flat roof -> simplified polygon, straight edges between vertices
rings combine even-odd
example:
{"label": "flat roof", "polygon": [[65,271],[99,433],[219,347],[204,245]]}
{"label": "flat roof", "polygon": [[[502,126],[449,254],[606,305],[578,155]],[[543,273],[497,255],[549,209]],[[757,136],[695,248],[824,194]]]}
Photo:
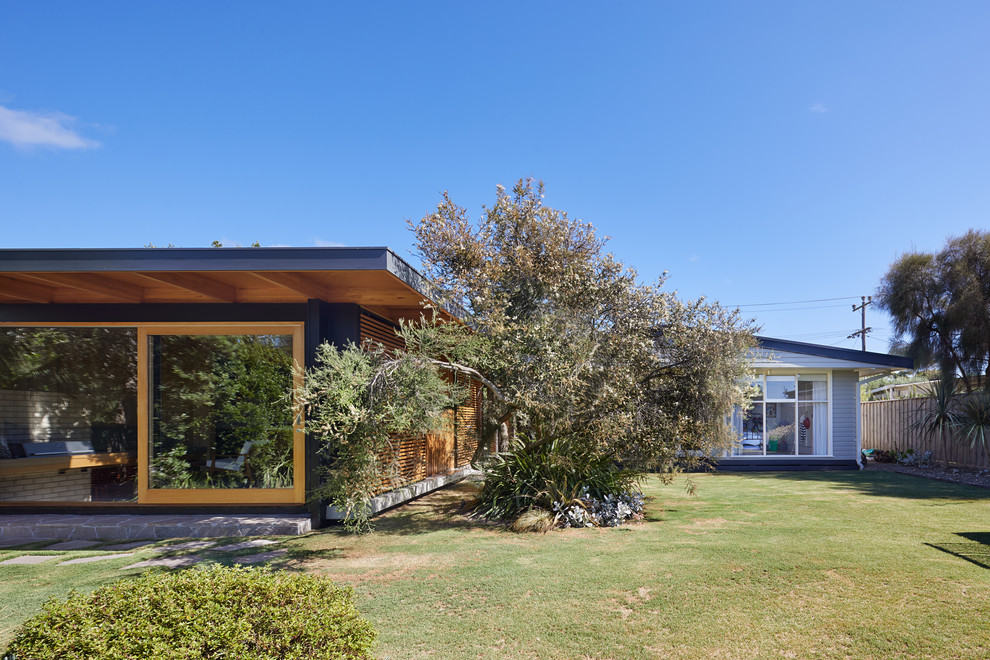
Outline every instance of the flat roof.
{"label": "flat roof", "polygon": [[760,336],[755,337],[762,348],[769,350],[777,350],[828,358],[858,362],[901,369],[914,369],[914,358],[873,352],[780,339]]}
{"label": "flat roof", "polygon": [[[0,303],[18,304],[140,302],[296,302],[310,298],[333,302],[356,302],[373,309],[402,308],[407,316],[423,300],[437,302],[434,287],[425,277],[388,247],[246,247],[169,248],[108,248],[0,249]],[[444,310],[463,319],[464,311],[448,304]]]}

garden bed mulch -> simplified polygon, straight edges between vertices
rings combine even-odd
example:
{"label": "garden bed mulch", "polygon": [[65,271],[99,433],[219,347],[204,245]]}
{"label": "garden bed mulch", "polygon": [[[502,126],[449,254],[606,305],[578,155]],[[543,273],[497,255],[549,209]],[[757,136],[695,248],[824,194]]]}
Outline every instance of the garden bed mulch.
{"label": "garden bed mulch", "polygon": [[956,468],[945,469],[935,466],[925,468],[921,467],[887,463],[876,463],[871,461],[866,464],[864,469],[900,473],[943,481],[990,488],[990,470],[976,471],[968,471]]}

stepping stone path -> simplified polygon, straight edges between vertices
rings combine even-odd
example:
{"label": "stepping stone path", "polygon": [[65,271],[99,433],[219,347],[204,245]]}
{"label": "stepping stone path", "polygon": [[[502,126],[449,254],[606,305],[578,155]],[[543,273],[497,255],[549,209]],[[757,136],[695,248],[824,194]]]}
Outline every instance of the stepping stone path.
{"label": "stepping stone path", "polygon": [[[150,548],[154,553],[166,553],[182,551],[199,551],[214,547],[215,551],[228,553],[274,545],[280,542],[267,539],[256,539],[217,547],[217,541],[192,541]],[[180,568],[189,566],[203,561],[203,557],[191,553],[177,556],[153,558],[124,567],[120,570],[155,567],[170,568]],[[118,559],[131,556],[135,552],[118,552],[78,558],[60,562],[58,566],[81,564]],[[277,549],[271,551],[237,557],[233,561],[239,564],[253,564],[268,561],[287,554],[288,549]],[[99,545],[99,541],[75,540],[57,542],[43,549],[47,550],[66,551],[86,549]],[[28,554],[4,560],[0,564],[19,565],[33,565],[56,559],[58,555],[32,555]],[[99,547],[99,550],[117,551],[132,550],[151,545],[155,540],[142,540]],[[0,539],[0,548],[17,546],[37,542],[37,539]]]}
{"label": "stepping stone path", "polygon": [[168,568],[177,568],[189,566],[199,562],[204,558],[194,555],[182,555],[184,556],[156,558],[144,561],[124,567],[120,570],[127,570],[137,568],[159,567]]}
{"label": "stepping stone path", "polygon": [[252,564],[270,560],[288,553],[287,549],[280,549],[267,552],[250,555],[235,558],[234,561],[239,564]]}
{"label": "stepping stone path", "polygon": [[257,539],[255,540],[247,541],[230,545],[226,545],[216,548],[217,551],[228,552],[232,552],[250,548],[261,547],[278,543],[279,542],[275,541],[264,539]]}
{"label": "stepping stone path", "polygon": [[0,562],[0,565],[31,565],[38,564],[56,558],[56,555],[23,555]]}
{"label": "stepping stone path", "polygon": [[101,547],[100,550],[112,550],[117,551],[126,550],[130,550],[148,545],[156,541],[151,540],[145,540],[141,541],[137,541]]}
{"label": "stepping stone path", "polygon": [[67,551],[88,548],[100,543],[96,541],[78,540],[72,540],[68,541],[60,542],[50,546],[45,546],[45,550]]}
{"label": "stepping stone path", "polygon": [[116,559],[131,556],[135,553],[120,553],[118,554],[111,554],[94,556],[74,559],[59,563],[58,566],[88,563],[99,561]]}
{"label": "stepping stone path", "polygon": [[216,545],[216,542],[208,541],[192,541],[178,544],[162,546],[154,549],[159,552],[170,552],[180,550],[198,550],[208,548]]}

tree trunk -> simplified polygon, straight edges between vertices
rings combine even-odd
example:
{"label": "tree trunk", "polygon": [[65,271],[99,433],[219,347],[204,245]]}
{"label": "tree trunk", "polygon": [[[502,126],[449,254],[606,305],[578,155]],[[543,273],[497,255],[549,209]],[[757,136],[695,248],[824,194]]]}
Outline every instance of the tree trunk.
{"label": "tree trunk", "polygon": [[497,445],[499,453],[503,453],[509,450],[509,444],[510,436],[507,423],[503,423],[499,424],[497,433],[498,437]]}

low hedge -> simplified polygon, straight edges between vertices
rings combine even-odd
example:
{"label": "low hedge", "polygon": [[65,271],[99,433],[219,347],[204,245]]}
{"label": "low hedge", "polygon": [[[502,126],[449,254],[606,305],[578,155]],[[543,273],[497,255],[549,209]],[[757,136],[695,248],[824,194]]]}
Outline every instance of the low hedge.
{"label": "low hedge", "polygon": [[4,656],[5,660],[135,659],[234,660],[370,658],[376,632],[354,607],[351,590],[314,576],[259,569],[215,565],[205,569],[165,573],[156,571],[137,578],[118,581],[85,596],[73,591],[65,602],[50,598],[41,612],[21,625]]}

